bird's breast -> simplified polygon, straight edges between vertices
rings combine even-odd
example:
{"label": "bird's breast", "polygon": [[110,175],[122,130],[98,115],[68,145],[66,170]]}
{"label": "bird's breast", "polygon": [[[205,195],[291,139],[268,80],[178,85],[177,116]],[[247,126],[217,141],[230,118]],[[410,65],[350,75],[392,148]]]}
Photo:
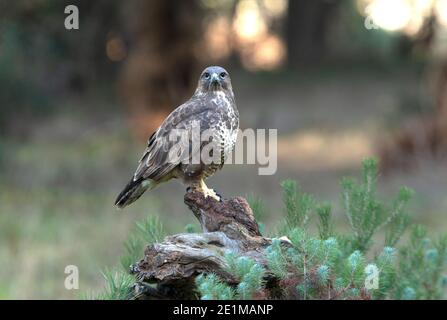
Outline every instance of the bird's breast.
{"label": "bird's breast", "polygon": [[217,140],[223,149],[224,155],[228,155],[234,148],[236,142],[238,129],[239,125],[239,116],[234,99],[231,95],[223,91],[216,91],[209,99],[216,109],[214,110],[221,115],[216,118],[216,122],[211,124],[214,128],[217,136]]}
{"label": "bird's breast", "polygon": [[233,108],[234,106],[234,101],[228,94],[223,91],[216,91],[218,92],[213,92],[211,99],[210,99],[213,104],[217,107],[224,108]]}

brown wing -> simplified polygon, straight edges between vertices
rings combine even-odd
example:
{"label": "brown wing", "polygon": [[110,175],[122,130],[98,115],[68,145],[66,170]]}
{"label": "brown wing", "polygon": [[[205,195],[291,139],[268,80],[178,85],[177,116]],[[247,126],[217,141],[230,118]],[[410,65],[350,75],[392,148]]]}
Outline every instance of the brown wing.
{"label": "brown wing", "polygon": [[174,129],[181,129],[191,132],[195,126],[200,125],[200,132],[210,127],[209,123],[212,118],[216,117],[211,106],[202,98],[195,97],[190,100],[173,111],[165,120],[155,133],[152,134],[148,141],[148,145],[140,161],[137,169],[134,175],[134,181],[142,178],[158,181],[168,174],[184,160],[190,160],[192,145],[190,135],[186,148],[182,148],[183,154],[176,153],[179,146],[179,140],[174,140],[170,139],[174,134]]}

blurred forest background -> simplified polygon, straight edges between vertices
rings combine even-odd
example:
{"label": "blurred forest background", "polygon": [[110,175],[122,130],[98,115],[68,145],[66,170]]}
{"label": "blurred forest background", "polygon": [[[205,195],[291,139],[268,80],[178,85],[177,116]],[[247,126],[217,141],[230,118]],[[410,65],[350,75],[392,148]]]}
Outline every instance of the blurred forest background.
{"label": "blurred forest background", "polygon": [[[99,269],[117,264],[125,241],[134,223],[150,214],[158,214],[168,232],[179,232],[195,220],[183,204],[184,187],[176,183],[165,184],[124,211],[117,211],[113,205],[114,198],[133,172],[148,136],[169,112],[192,94],[200,71],[207,65],[220,64],[230,71],[241,118],[241,128],[277,128],[279,133],[278,172],[273,176],[259,176],[255,165],[228,166],[208,182],[225,196],[256,194],[265,201],[267,229],[273,229],[282,212],[279,182],[286,178],[296,179],[305,191],[338,204],[340,177],[359,173],[361,159],[373,155],[379,157],[382,167],[381,185],[383,196],[403,183],[416,190],[413,212],[414,221],[426,223],[434,233],[447,228],[447,162],[447,0],[441,0],[161,0],[97,1],[1,0],[0,7],[0,298],[78,298],[79,291],[98,290],[104,283]],[[80,273],[80,290],[64,289],[65,265],[78,265]],[[66,30],[64,8],[70,4],[79,6],[80,30]],[[337,220],[342,229],[347,220],[338,212]]]}

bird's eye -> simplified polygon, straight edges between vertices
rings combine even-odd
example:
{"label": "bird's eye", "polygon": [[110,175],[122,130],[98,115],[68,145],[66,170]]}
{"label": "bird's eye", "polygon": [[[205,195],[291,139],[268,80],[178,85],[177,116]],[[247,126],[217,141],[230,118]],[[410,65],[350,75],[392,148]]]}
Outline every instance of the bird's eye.
{"label": "bird's eye", "polygon": [[220,76],[222,79],[226,77],[226,73],[225,72],[221,72],[223,73],[220,73]]}
{"label": "bird's eye", "polygon": [[211,78],[210,77],[210,73],[206,72],[204,74],[204,78],[207,79]]}

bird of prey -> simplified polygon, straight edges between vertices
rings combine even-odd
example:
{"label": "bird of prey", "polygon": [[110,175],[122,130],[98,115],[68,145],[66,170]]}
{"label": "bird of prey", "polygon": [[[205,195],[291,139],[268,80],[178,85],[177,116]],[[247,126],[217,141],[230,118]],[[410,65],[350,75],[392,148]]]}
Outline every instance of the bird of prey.
{"label": "bird of prey", "polygon": [[[204,180],[222,168],[225,160],[232,151],[235,145],[239,124],[239,115],[236,105],[229,74],[224,68],[217,66],[209,66],[201,73],[196,90],[189,100],[175,109],[163,122],[157,130],[150,137],[145,151],[132,178],[114,202],[117,207],[122,208],[136,201],[146,190],[150,190],[162,183],[174,178],[181,180],[189,189],[201,191],[206,197],[210,197],[220,200],[219,196],[211,189],[206,186]],[[177,132],[186,133],[186,139],[180,139],[182,143],[175,139]],[[204,161],[204,154],[212,158],[212,161]]]}

